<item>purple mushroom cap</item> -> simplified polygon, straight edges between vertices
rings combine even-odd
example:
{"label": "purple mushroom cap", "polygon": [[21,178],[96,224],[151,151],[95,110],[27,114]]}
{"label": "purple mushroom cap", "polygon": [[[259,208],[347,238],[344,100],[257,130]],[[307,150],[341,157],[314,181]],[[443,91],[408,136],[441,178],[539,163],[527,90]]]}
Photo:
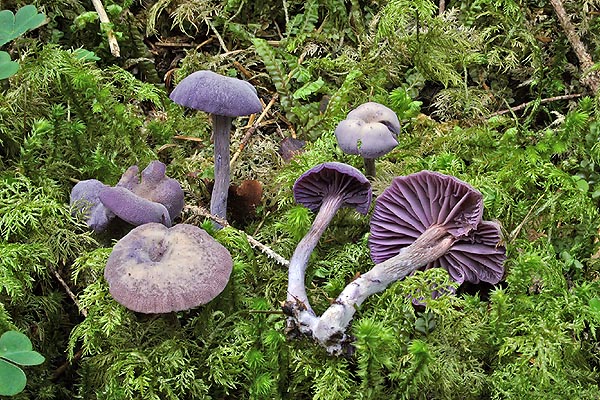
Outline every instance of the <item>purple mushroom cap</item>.
{"label": "purple mushroom cap", "polygon": [[[152,202],[161,204],[167,209],[169,217],[169,227],[180,214],[184,206],[184,193],[178,181],[172,178],[166,177],[166,167],[164,163],[154,160],[139,174],[139,168],[135,165],[129,168],[122,176],[116,186],[126,188],[134,194]],[[159,222],[157,219],[153,222]]]}
{"label": "purple mushroom cap", "polygon": [[99,198],[103,205],[124,221],[136,226],[152,222],[160,223],[168,227],[172,225],[168,210],[165,206],[159,203],[148,200],[136,194],[124,187],[104,187],[99,194]]}
{"label": "purple mushroom cap", "polygon": [[79,181],[72,189],[70,196],[70,204],[73,208],[74,212],[84,212],[86,218],[86,222],[89,227],[96,232],[101,232],[105,230],[110,222],[116,216],[109,209],[105,207],[100,200],[99,195],[100,191],[108,186],[101,182],[95,179]]}
{"label": "purple mushroom cap", "polygon": [[238,79],[221,75],[207,70],[194,72],[180,81],[170,95],[170,99],[180,105],[213,114],[234,117],[248,115],[262,111],[262,105],[257,95],[256,89],[248,82]]}
{"label": "purple mushroom cap", "polygon": [[422,171],[408,176],[395,178],[390,186],[377,199],[371,221],[371,231],[369,242],[372,260],[376,263],[380,263],[398,254],[401,248],[408,246],[428,228],[434,224],[443,226],[456,240],[447,253],[425,267],[442,267],[447,269],[452,279],[460,283],[467,281],[475,283],[482,281],[496,284],[503,276],[504,249],[500,244],[500,230],[496,223],[481,220],[483,211],[482,194],[466,183],[454,177],[430,171]]}
{"label": "purple mushroom cap", "polygon": [[350,154],[360,155],[365,158],[375,158],[380,157],[386,154],[399,144],[397,138],[400,131],[400,123],[398,117],[392,110],[385,106],[375,102],[367,102],[348,113],[346,119],[340,122],[335,130],[336,138],[340,147],[345,153]]}
{"label": "purple mushroom cap", "polygon": [[329,195],[343,195],[343,203],[342,207],[351,207],[355,208],[357,212],[364,214],[368,212],[372,197],[372,190],[369,180],[357,169],[349,165],[337,162],[328,162],[317,165],[300,176],[296,181],[293,187],[293,191],[296,202],[303,205],[312,211],[317,212],[321,206],[323,199]]}
{"label": "purple mushroom cap", "polygon": [[207,303],[221,293],[227,284],[232,270],[233,262],[229,251],[203,230],[195,226],[187,224],[179,224],[169,228],[157,223],[149,223],[135,228],[117,242],[108,258],[104,274],[109,286],[109,291],[115,300],[130,310],[142,313],[164,313],[185,310]]}
{"label": "purple mushroom cap", "polygon": [[502,241],[500,226],[497,222],[491,221],[482,221],[475,231],[470,232],[468,236],[460,238],[450,249],[448,253],[434,263],[436,267],[441,267],[445,268],[453,279],[460,284],[464,282],[469,282],[477,284],[481,281],[495,284],[501,281],[504,275],[504,269],[503,265],[506,258],[506,251],[505,246],[501,245]]}

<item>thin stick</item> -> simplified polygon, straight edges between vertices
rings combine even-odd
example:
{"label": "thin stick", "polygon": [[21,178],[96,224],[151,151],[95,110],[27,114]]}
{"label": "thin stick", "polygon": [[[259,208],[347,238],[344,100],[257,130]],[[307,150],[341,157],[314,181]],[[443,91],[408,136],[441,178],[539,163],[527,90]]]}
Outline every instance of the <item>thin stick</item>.
{"label": "thin stick", "polygon": [[81,307],[75,295],[72,291],[68,285],[53,267],[49,265],[48,267],[55,277],[63,287],[66,292],[73,302],[74,302],[78,309],[81,314],[86,318],[88,314],[86,309]]}
{"label": "thin stick", "polygon": [[275,93],[270,101],[263,110],[263,111],[253,124],[247,131],[245,135],[239,145],[238,149],[230,161],[230,165],[232,168],[236,160],[237,160],[241,153],[248,143],[252,135],[256,130],[277,99],[278,95],[279,94]]}
{"label": "thin stick", "polygon": [[[491,117],[505,114],[511,112],[518,111],[526,108],[532,104],[538,102],[538,100],[534,100],[527,102],[514,107],[513,107],[490,114],[488,117]],[[543,104],[563,100],[567,100],[582,97],[582,94],[572,94],[568,95],[564,95],[546,98],[539,100],[539,104]]]}
{"label": "thin stick", "polygon": [[209,19],[205,17],[204,21],[211,29],[217,38],[219,42],[221,47],[227,54],[229,51],[223,39],[212,23],[211,23]]}
{"label": "thin stick", "polygon": [[590,71],[594,64],[593,60],[579,36],[574,25],[571,22],[561,0],[550,0],[559,21],[579,61],[583,74],[581,82],[590,88],[595,95],[600,87],[600,80],[597,71]]}
{"label": "thin stick", "polygon": [[[116,57],[120,57],[120,50],[119,45],[113,30],[109,28],[106,32],[110,50],[112,55]],[[110,21],[102,3],[101,0],[92,0],[92,2],[97,13],[98,13],[99,19],[101,23],[110,24]]]}
{"label": "thin stick", "polygon": [[[277,253],[269,247],[263,244],[250,235],[243,231],[233,228],[238,232],[246,236],[249,243],[254,247],[258,249],[267,256],[283,266],[288,267],[289,265],[289,261]],[[185,206],[184,210],[203,217],[210,219],[220,225],[224,227],[232,226],[224,219],[214,215],[204,208],[200,206]]]}

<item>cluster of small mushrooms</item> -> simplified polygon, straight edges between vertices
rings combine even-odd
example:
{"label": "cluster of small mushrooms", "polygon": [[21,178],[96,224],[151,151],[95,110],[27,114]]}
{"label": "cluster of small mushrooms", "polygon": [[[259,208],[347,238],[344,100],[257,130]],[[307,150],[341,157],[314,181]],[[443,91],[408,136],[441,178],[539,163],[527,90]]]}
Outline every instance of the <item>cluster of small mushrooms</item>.
{"label": "cluster of small mushrooms", "polygon": [[[366,175],[352,166],[337,162],[326,162],[313,167],[298,178],[293,187],[295,201],[316,213],[312,226],[297,246],[289,262],[287,298],[282,309],[287,316],[287,332],[290,337],[307,336],[319,343],[332,355],[348,354],[352,349],[352,337],[346,332],[356,310],[370,295],[385,290],[388,285],[421,268],[443,267],[457,284],[486,282],[496,285],[504,275],[505,248],[501,244],[500,225],[495,222],[482,220],[483,200],[481,193],[466,183],[454,177],[427,170],[397,178],[376,199],[370,222],[369,248],[374,267],[349,283],[326,311],[318,317],[310,305],[305,286],[305,274],[310,255],[339,208],[353,208],[364,216],[369,212],[373,195],[369,178],[375,176],[374,158],[383,156],[397,145],[400,123],[395,113],[381,104],[368,102],[351,111],[334,131],[339,145],[345,153],[360,155],[364,160]],[[107,262],[104,274],[114,299],[131,310],[142,313],[164,313],[189,309],[206,303],[220,294],[227,284],[232,268],[232,259],[229,251],[203,230],[193,225],[174,222],[184,207],[184,193],[177,181],[165,175],[165,164],[154,160],[140,174],[137,165],[129,168],[114,188],[93,179],[79,182],[72,190],[71,201],[74,210],[84,213],[89,227],[98,232],[104,231],[114,219],[122,220],[136,227],[116,243]],[[175,103],[211,114],[215,149],[215,178],[210,209],[212,214],[225,221],[230,178],[229,163],[229,135],[233,117],[258,113],[262,107],[255,88],[248,82],[207,71],[199,71],[188,76],[177,85],[170,96]]]}

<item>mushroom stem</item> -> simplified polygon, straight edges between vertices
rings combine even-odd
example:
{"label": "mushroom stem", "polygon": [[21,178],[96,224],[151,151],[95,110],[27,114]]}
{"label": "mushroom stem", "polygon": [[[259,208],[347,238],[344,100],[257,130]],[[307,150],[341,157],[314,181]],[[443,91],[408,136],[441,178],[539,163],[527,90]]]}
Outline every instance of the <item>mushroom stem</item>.
{"label": "mushroom stem", "polygon": [[330,354],[340,355],[348,353],[350,347],[351,339],[346,330],[358,307],[371,295],[385,290],[389,284],[403,278],[417,269],[434,261],[446,253],[454,242],[455,238],[447,233],[445,227],[434,225],[426,230],[413,244],[402,249],[399,254],[381,263],[375,265],[371,270],[349,283],[328,309],[319,318],[308,315],[303,315],[302,311],[296,316],[302,327],[303,334],[309,332],[315,340],[325,347]]}
{"label": "mushroom stem", "polygon": [[375,159],[373,158],[369,158],[363,157],[365,169],[365,176],[368,178],[374,178],[376,175],[375,163]]}
{"label": "mushroom stem", "polygon": [[[230,150],[229,145],[232,117],[214,114],[212,114],[213,135],[215,156],[214,154],[214,184],[212,192],[210,208],[210,213],[226,220],[226,214],[228,193],[230,182]],[[222,225],[215,223],[215,228],[222,229]]]}
{"label": "mushroom stem", "polygon": [[336,195],[329,195],[324,198],[320,208],[308,232],[298,244],[291,259],[289,264],[288,281],[287,302],[303,305],[303,309],[314,315],[314,312],[310,306],[305,287],[305,272],[311,254],[325,230],[338,210],[343,205],[343,200],[342,196]]}

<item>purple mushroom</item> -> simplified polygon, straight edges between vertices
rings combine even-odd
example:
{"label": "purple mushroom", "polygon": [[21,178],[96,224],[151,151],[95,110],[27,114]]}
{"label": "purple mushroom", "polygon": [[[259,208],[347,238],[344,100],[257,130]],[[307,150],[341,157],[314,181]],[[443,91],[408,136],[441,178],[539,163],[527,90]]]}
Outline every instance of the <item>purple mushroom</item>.
{"label": "purple mushroom", "polygon": [[425,268],[440,267],[447,269],[452,279],[461,284],[465,281],[476,283],[480,281],[496,284],[502,279],[504,272],[502,265],[505,257],[505,249],[500,244],[500,229],[497,223],[481,221],[483,209],[482,195],[468,184],[454,177],[430,171],[422,171],[415,174],[395,178],[391,185],[378,197],[372,217],[369,244],[372,258],[375,263],[380,263],[398,254],[401,249],[411,244],[431,226],[442,226],[455,240],[447,253],[427,264]]}
{"label": "purple mushroom", "polygon": [[[172,178],[166,177],[166,165],[158,160],[153,160],[139,175],[139,169],[137,165],[130,167],[122,176],[115,188],[124,187],[134,194],[148,201],[162,205],[168,212],[168,221],[167,226],[170,226],[175,219],[180,215],[184,205],[184,193],[178,181]],[[119,214],[116,209],[112,209],[115,213]],[[154,218],[153,222],[160,222]],[[156,211],[159,208],[154,207]],[[114,206],[119,207],[116,203]]]}
{"label": "purple mushroom", "polygon": [[102,204],[122,220],[132,225],[137,226],[152,222],[160,223],[168,227],[172,225],[168,210],[163,204],[151,201],[137,195],[131,191],[124,187],[105,187],[99,193],[99,198]]}
{"label": "purple mushroom", "polygon": [[371,295],[385,290],[389,284],[403,278],[417,269],[427,266],[438,266],[447,268],[453,278],[462,281],[482,281],[497,283],[503,275],[504,248],[500,245],[500,233],[498,224],[481,220],[483,208],[481,194],[469,185],[453,177],[429,171],[423,171],[409,176],[396,178],[391,185],[377,199],[371,223],[372,227],[369,241],[372,257],[377,264],[370,270],[351,281],[320,317],[303,310],[296,311],[293,315],[301,333],[311,337],[333,354],[347,354],[352,351],[352,338],[345,331],[359,306]]}
{"label": "purple mushroom", "polygon": [[346,164],[335,162],[328,162],[317,165],[299,177],[293,186],[293,190],[296,202],[305,206],[317,214],[309,231],[298,244],[290,261],[289,269],[288,292],[286,306],[290,308],[301,308],[312,311],[310,307],[305,288],[305,271],[310,256],[320,238],[337,211],[343,207],[350,207],[355,208],[357,212],[364,214],[368,212],[372,197],[371,185],[368,180],[359,170]]}
{"label": "purple mushroom", "polygon": [[116,216],[129,223],[136,226],[151,222],[158,222],[170,227],[175,219],[179,216],[184,206],[184,193],[179,182],[165,175],[166,167],[161,161],[152,161],[142,172],[140,177],[138,166],[132,166],[124,173],[116,187],[110,187],[95,179],[81,181],[73,187],[70,198],[70,202],[75,211],[84,211],[87,218],[87,224],[96,232],[104,231]]}
{"label": "purple mushroom", "polygon": [[341,121],[335,129],[335,133],[338,144],[343,151],[348,154],[361,155],[364,160],[366,175],[373,178],[376,174],[374,159],[383,156],[393,149],[398,144],[397,137],[400,132],[400,123],[398,117],[392,110],[385,106],[375,102],[367,102],[348,113],[346,119]]}
{"label": "purple mushroom", "polygon": [[99,198],[99,193],[108,186],[101,182],[95,179],[79,181],[72,189],[70,196],[70,205],[75,213],[83,213],[86,219],[87,225],[96,232],[101,232],[105,230],[110,222],[116,216],[113,212],[102,204]]}
{"label": "purple mushroom", "polygon": [[210,212],[226,220],[227,199],[230,180],[230,164],[229,141],[232,119],[235,117],[248,115],[260,112],[262,107],[255,88],[249,83],[245,81],[220,75],[210,71],[197,71],[186,77],[178,84],[170,95],[171,100],[180,105],[194,109],[204,111],[212,115],[213,135],[215,151],[214,166],[215,183],[212,190]]}
{"label": "purple mushroom", "polygon": [[142,313],[164,313],[185,310],[207,303],[221,293],[227,284],[232,270],[233,263],[229,251],[203,230],[195,226],[187,224],[177,224],[170,229],[159,223],[149,223],[135,228],[116,243],[107,261],[104,273],[105,278],[109,285],[109,291],[115,300],[130,310]]}

